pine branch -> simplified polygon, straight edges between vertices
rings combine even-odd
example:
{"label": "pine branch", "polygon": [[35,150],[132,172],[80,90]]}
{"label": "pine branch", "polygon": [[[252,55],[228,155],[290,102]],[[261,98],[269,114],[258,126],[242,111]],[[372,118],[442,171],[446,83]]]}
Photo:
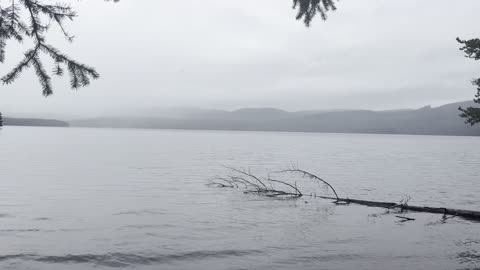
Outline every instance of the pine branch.
{"label": "pine branch", "polygon": [[38,55],[35,55],[31,60],[37,76],[38,77],[43,89],[43,95],[46,96],[53,94],[51,83],[51,79],[50,77],[45,70],[43,65]]}
{"label": "pine branch", "polygon": [[480,108],[470,107],[466,108],[466,109],[459,107],[459,109],[462,113],[459,115],[463,118],[465,118],[465,122],[466,124],[470,124],[472,126],[476,124],[480,123]]}
{"label": "pine branch", "polygon": [[63,23],[64,20],[67,19],[73,20],[77,15],[68,4],[62,3],[55,5],[42,5],[37,2],[31,3],[34,5],[36,10],[48,16],[50,19],[55,21],[60,28],[62,32],[67,39],[67,40],[72,41],[74,36],[69,35],[64,26]]}
{"label": "pine branch", "polygon": [[14,80],[18,78],[19,74],[26,68],[30,66],[31,60],[37,55],[38,47],[34,48],[36,49],[32,49],[26,52],[25,55],[24,59],[11,71],[7,74],[1,78],[4,84],[11,84]]}
{"label": "pine branch", "polygon": [[[464,45],[459,49],[465,53],[465,57],[476,60],[480,60],[480,39],[478,38],[467,40],[462,40],[457,37],[456,41]],[[462,113],[459,115],[463,118],[465,118],[465,123],[472,125],[472,126],[476,124],[480,123],[480,108],[471,107],[465,108],[459,107],[459,109]],[[473,101],[478,104],[480,104],[480,78],[479,78],[472,81],[472,84],[477,86],[477,93]]]}
{"label": "pine branch", "polygon": [[[473,126],[474,125],[480,123],[480,108],[472,107],[465,108],[459,107],[459,109],[461,112],[460,116],[465,119],[465,123]],[[477,86],[477,93],[473,101],[478,104],[480,104],[480,78],[473,80],[472,84]]]}
{"label": "pine branch", "polygon": [[[67,65],[70,73],[71,81],[71,86],[73,89],[77,89],[80,87],[86,86],[90,84],[90,77],[93,79],[98,79],[99,75],[97,71],[93,68],[83,64],[79,63],[65,55],[55,48],[49,45],[41,44],[40,47],[41,50],[50,55],[50,57],[54,59],[57,64],[57,67],[62,63]],[[64,71],[55,73],[58,75],[63,74]]]}
{"label": "pine branch", "polygon": [[296,17],[297,21],[302,19],[307,27],[309,27],[313,18],[319,13],[323,21],[327,19],[327,12],[336,10],[335,0],[293,0],[293,9],[298,8],[298,12]]}
{"label": "pine branch", "polygon": [[476,60],[480,60],[480,39],[478,38],[467,40],[461,40],[461,39],[457,37],[456,41],[464,45],[464,46],[459,49],[459,50],[464,51],[465,55],[465,57],[470,58]]}
{"label": "pine branch", "polygon": [[[54,63],[54,67],[51,72],[54,76],[64,76],[64,66],[69,71],[71,87],[75,89],[89,85],[92,79],[99,79],[99,74],[95,69],[84,64],[77,62],[46,42],[46,36],[52,23],[58,25],[61,32],[68,41],[72,42],[75,36],[69,34],[65,26],[65,20],[73,21],[77,14],[67,2],[61,2],[54,4],[46,4],[39,0],[9,0],[10,4],[7,8],[0,5],[0,63],[4,62],[6,53],[5,52],[7,40],[14,39],[21,43],[24,39],[29,39],[33,41],[34,47],[26,52],[24,58],[7,74],[0,78],[4,85],[13,83],[26,68],[33,67],[41,85],[42,89],[43,95],[48,96],[53,93],[51,78],[40,57],[40,53],[44,53],[52,59]],[[119,0],[111,0],[114,2],[119,2]]]}
{"label": "pine branch", "polygon": [[3,63],[5,59],[5,50],[6,44],[6,40],[0,33],[0,63]]}

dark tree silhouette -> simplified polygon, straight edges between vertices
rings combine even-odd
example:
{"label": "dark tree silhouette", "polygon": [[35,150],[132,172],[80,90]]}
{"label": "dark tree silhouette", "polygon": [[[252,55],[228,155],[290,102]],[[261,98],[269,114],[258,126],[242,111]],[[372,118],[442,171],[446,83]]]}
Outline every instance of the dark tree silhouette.
{"label": "dark tree silhouette", "polygon": [[[462,40],[459,38],[456,40],[464,46],[459,49],[465,52],[465,57],[476,60],[480,60],[480,39],[478,38],[467,40]],[[462,113],[461,112],[460,116],[466,119],[465,122],[471,125],[476,125],[474,124],[480,123],[480,108],[473,107],[463,108],[460,107],[459,109]],[[474,102],[480,105],[480,77],[472,81],[473,85],[477,86],[477,94],[475,95]]]}
{"label": "dark tree silhouette", "polygon": [[0,129],[3,125],[3,119],[1,111],[0,114]]}
{"label": "dark tree silhouette", "polygon": [[[70,76],[71,89],[77,89],[90,84],[91,79],[99,78],[98,72],[93,68],[78,62],[63,53],[58,49],[47,42],[47,34],[52,24],[56,24],[67,40],[72,42],[74,37],[68,33],[64,25],[65,20],[72,20],[78,15],[66,1],[51,4],[47,4],[48,0],[0,0],[0,63],[4,63],[6,42],[11,39],[21,42],[27,39],[33,41],[33,47],[24,53],[24,58],[7,74],[0,78],[3,84],[12,84],[26,68],[32,67],[35,71],[43,90],[43,95],[48,96],[53,94],[50,75],[63,76],[66,68]],[[312,20],[318,13],[324,21],[327,17],[327,12],[335,10],[334,0],[293,0],[293,8],[298,9],[297,20],[302,20],[309,27]],[[53,64],[52,71],[48,73],[40,57],[42,53],[50,57]],[[104,0],[117,2],[120,0]]]}

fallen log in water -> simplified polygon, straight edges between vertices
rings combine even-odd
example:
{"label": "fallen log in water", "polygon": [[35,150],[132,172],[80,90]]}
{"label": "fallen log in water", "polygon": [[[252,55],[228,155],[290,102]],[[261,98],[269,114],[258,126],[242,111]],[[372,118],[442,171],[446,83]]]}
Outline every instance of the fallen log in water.
{"label": "fallen log in water", "polygon": [[391,209],[399,209],[402,211],[409,211],[429,213],[433,213],[442,214],[445,216],[449,215],[454,216],[462,217],[468,219],[476,220],[480,220],[480,211],[475,211],[458,209],[442,208],[422,206],[416,206],[405,204],[400,204],[389,202],[385,202],[362,200],[345,198],[341,198],[321,196],[316,196],[319,198],[327,199],[335,201],[334,203],[338,202],[342,202],[348,204],[352,203],[353,204],[365,205],[365,206],[386,208]]}
{"label": "fallen log in water", "polygon": [[[207,185],[219,187],[240,188],[242,185],[245,189],[244,193],[249,193],[261,195],[269,197],[286,198],[291,198],[296,199],[305,196],[297,186],[296,181],[293,185],[284,181],[271,179],[270,177],[262,178],[256,176],[248,170],[242,170],[224,166],[226,168],[235,173],[235,175],[230,175],[226,177],[217,177]],[[364,205],[366,206],[400,210],[400,212],[409,211],[443,214],[443,218],[447,220],[447,216],[456,217],[461,217],[467,219],[480,221],[480,211],[475,211],[456,209],[409,205],[408,202],[411,197],[406,197],[399,203],[375,201],[364,200],[345,198],[340,198],[331,184],[319,177],[306,171],[295,168],[279,171],[274,173],[288,173],[300,175],[303,178],[310,179],[326,186],[334,193],[335,197],[319,196],[315,195],[315,198],[319,198],[333,200],[333,203],[345,205],[352,204]],[[415,220],[410,218],[396,216],[406,221]],[[280,188],[286,188],[289,190],[283,190]],[[277,184],[277,189],[273,186]]]}

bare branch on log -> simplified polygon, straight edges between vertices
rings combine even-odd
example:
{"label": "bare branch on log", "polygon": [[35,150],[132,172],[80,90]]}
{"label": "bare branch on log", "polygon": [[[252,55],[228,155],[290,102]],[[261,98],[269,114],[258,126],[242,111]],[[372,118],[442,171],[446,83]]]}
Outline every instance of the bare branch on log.
{"label": "bare branch on log", "polygon": [[[282,197],[299,198],[303,196],[302,192],[295,186],[284,181],[276,180],[268,178],[263,180],[248,171],[224,166],[226,168],[239,175],[228,175],[228,177],[216,177],[214,182],[213,180],[208,184],[210,185],[218,187],[239,188],[239,185],[241,185],[246,189],[243,193],[253,193],[269,197]],[[290,192],[282,190],[275,189],[273,183],[277,183],[290,188],[296,192]]]}
{"label": "bare branch on log", "polygon": [[283,181],[276,180],[268,178],[270,179],[267,179],[271,182],[274,182],[283,184],[288,186],[295,190],[299,197],[302,197],[303,195],[300,190],[296,187],[290,184]]}
{"label": "bare branch on log", "polygon": [[252,174],[252,173],[244,171],[245,170],[240,170],[235,168],[224,166],[224,167],[233,171],[244,175],[250,177],[254,179],[263,186],[264,189],[268,189],[266,185],[257,177]]}
{"label": "bare branch on log", "polygon": [[333,192],[338,200],[338,198],[339,198],[336,191],[331,184],[319,177],[306,171],[300,169],[294,168],[295,169],[290,169],[279,171],[281,173],[289,172],[292,173],[296,173],[300,174],[304,177],[307,177],[311,179],[317,180],[323,183],[329,187]]}

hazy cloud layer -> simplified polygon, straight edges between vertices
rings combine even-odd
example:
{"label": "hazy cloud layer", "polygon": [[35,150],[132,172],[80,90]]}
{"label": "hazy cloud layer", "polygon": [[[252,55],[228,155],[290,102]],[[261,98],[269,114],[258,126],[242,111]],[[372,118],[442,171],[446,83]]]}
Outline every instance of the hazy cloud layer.
{"label": "hazy cloud layer", "polygon": [[[42,97],[40,87],[32,71],[24,73],[14,86],[0,85],[0,110],[13,113],[83,115],[109,115],[141,110],[146,108],[186,106],[231,109],[242,107],[276,107],[289,110],[346,108],[370,108],[375,109],[409,107],[471,99],[476,89],[468,82],[478,74],[479,63],[463,58],[455,39],[458,35],[463,38],[478,37],[480,0],[465,0],[456,5],[446,0],[369,1],[343,0],[338,3],[339,10],[331,14],[327,23],[317,20],[308,29],[294,19],[295,11],[291,9],[291,1],[265,0],[224,1],[212,0],[163,1],[145,0],[139,1],[123,0],[117,4],[94,1],[75,1],[80,17],[68,26],[77,38],[73,44],[68,44],[58,35],[51,36],[51,43],[59,44],[76,59],[96,67],[103,77],[90,86],[75,92],[68,89],[68,77],[55,82],[55,94],[48,98]],[[0,65],[0,73],[4,74],[19,60],[26,47],[20,48],[13,42],[8,44],[7,63]]]}

